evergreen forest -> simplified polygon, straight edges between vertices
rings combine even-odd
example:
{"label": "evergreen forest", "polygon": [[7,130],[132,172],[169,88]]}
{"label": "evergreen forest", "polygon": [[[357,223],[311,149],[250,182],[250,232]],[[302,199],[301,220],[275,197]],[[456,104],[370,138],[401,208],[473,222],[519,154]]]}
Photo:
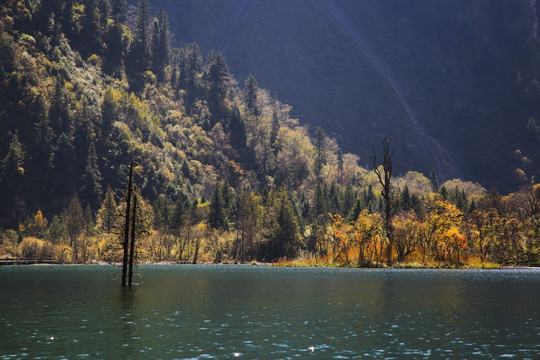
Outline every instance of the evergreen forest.
{"label": "evergreen forest", "polygon": [[[526,181],[512,193],[502,194],[465,179],[439,179],[439,171],[431,171],[392,171],[392,157],[407,147],[393,148],[398,139],[373,138],[367,145],[371,152],[358,154],[343,152],[337,140],[320,128],[312,129],[292,116],[292,108],[259,85],[253,74],[236,80],[220,50],[203,54],[196,42],[180,48],[172,46],[168,14],[160,9],[151,9],[148,0],[129,6],[127,0],[5,0],[0,7],[0,230],[0,259],[53,259],[61,263],[120,262],[125,232],[130,231],[137,238],[136,255],[139,262],[222,263],[266,262],[292,264],[371,266],[395,265],[442,266],[538,265],[540,261],[540,186],[523,174]],[[131,161],[133,165],[134,202],[126,194]],[[130,207],[136,209],[132,230],[125,221]]]}

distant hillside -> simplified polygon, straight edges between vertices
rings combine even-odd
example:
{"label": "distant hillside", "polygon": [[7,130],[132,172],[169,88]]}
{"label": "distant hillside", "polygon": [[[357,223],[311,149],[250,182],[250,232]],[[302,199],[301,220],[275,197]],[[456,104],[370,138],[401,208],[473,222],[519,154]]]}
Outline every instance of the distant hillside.
{"label": "distant hillside", "polygon": [[[540,137],[539,132],[540,92],[537,79],[540,61],[535,1],[523,0],[510,1],[378,0],[351,1],[335,0],[295,1],[177,0],[151,0],[153,8],[163,7],[169,12],[174,44],[182,46],[196,40],[204,52],[219,48],[227,58],[232,72],[241,82],[252,72],[261,84],[293,106],[293,115],[310,124],[321,125],[349,151],[362,155],[384,136],[392,136],[397,145],[396,160],[399,170],[414,169],[427,173],[435,168],[443,179],[459,176],[481,182],[485,186],[497,185],[503,189],[513,189],[540,172]],[[361,163],[368,164],[364,155]]]}

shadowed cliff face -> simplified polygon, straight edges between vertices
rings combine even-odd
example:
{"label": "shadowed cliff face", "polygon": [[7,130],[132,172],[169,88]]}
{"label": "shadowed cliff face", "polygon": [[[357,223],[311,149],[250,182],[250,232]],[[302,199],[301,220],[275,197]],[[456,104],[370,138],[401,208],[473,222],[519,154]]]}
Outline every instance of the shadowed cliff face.
{"label": "shadowed cliff face", "polygon": [[298,1],[230,0],[153,0],[152,9],[162,7],[169,12],[174,45],[182,46],[196,40],[204,52],[217,48],[225,54],[232,73],[242,82],[252,72],[261,86],[275,92],[280,99],[293,106],[293,114],[305,123],[322,126],[328,134],[337,138],[344,150],[360,154],[363,166],[369,163],[363,154],[385,137],[392,137],[396,148],[397,172],[413,169],[428,173],[434,168],[442,179],[460,176],[491,186],[496,183],[503,189],[519,186],[514,176],[516,168],[522,168],[529,177],[540,169],[540,139],[529,119],[540,118],[540,92],[536,77],[540,70],[536,4],[530,0],[503,1],[477,0],[448,1],[440,0],[370,0],[360,1],[328,0]]}

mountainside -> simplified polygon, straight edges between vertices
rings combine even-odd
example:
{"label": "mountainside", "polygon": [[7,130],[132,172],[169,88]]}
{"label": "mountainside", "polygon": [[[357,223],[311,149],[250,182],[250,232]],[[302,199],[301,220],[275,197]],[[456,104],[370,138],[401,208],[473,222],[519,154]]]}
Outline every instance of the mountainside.
{"label": "mountainside", "polygon": [[[439,180],[460,173],[459,152],[449,148],[460,142],[443,142],[457,127],[437,133],[423,117],[422,87],[408,91],[401,84],[414,82],[415,71],[396,76],[394,63],[385,61],[384,53],[370,44],[346,5],[327,1],[278,3],[258,2],[225,2],[206,9],[207,2],[186,3],[186,15],[200,8],[207,21],[231,21],[225,14],[234,14],[239,27],[246,10],[253,28],[243,29],[246,42],[273,24],[287,33],[301,32],[306,40],[267,37],[275,46],[273,52],[247,51],[236,65],[247,63],[255,53],[270,70],[276,63],[283,73],[274,79],[313,104],[301,112],[325,110],[334,115],[334,122],[313,131],[292,115],[292,108],[261,87],[253,75],[236,77],[220,51],[202,52],[196,42],[180,47],[171,46],[168,15],[161,8],[153,13],[147,0],[128,9],[127,0],[9,0],[0,7],[0,229],[0,257],[78,263],[127,261],[128,239],[139,261],[212,262],[280,261],[300,258],[317,263],[368,266],[414,261],[435,266],[462,266],[463,261],[472,264],[488,260],[516,264],[537,264],[540,227],[540,185],[532,183],[505,197],[476,183],[459,179]],[[517,124],[513,132],[494,119],[491,125],[470,125],[486,127],[470,138],[480,147],[493,140],[486,136],[502,129],[499,139],[514,139],[524,130]],[[231,32],[217,32],[212,23],[201,23],[208,33],[236,50]],[[370,151],[362,157],[344,152],[338,139],[357,141],[357,148]],[[482,166],[501,166],[500,180],[513,164],[489,155]],[[427,176],[415,171],[399,174],[417,163],[438,169]],[[286,43],[290,62],[274,62],[279,43]],[[343,115],[352,109],[362,115],[352,126]],[[528,131],[533,145],[538,127],[531,118]],[[525,144],[511,156],[529,157]],[[528,83],[531,74],[522,73],[518,86]],[[312,14],[320,15],[320,22],[310,22]],[[289,76],[288,71],[315,79]],[[520,169],[522,181],[531,175]],[[486,150],[502,147],[500,140]],[[351,57],[343,56],[342,50],[349,49]],[[514,96],[508,102],[528,99]],[[376,143],[371,150],[367,138]],[[258,38],[252,46],[262,46]],[[482,115],[487,107],[474,112]]]}
{"label": "mountainside", "polygon": [[540,62],[536,2],[528,0],[504,1],[385,0],[243,1],[230,0],[180,1],[152,0],[153,8],[163,7],[170,13],[173,44],[182,45],[197,41],[203,50],[220,49],[227,58],[231,70],[239,80],[253,72],[260,84],[293,106],[293,115],[310,124],[320,125],[340,142],[345,150],[359,154],[364,165],[369,162],[364,155],[382,136],[391,136],[397,146],[396,157],[399,171],[414,169],[427,173],[434,168],[443,180],[459,176],[477,181],[488,187],[495,185],[505,190],[514,189],[538,173],[540,166],[540,135],[538,121],[540,114],[540,92],[537,80]]}

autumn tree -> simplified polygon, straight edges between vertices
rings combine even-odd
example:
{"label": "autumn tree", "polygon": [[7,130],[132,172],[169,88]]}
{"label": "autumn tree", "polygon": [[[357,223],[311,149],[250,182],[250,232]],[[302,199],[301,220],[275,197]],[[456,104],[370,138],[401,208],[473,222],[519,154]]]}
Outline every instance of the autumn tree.
{"label": "autumn tree", "polygon": [[373,261],[375,257],[378,245],[382,246],[380,239],[383,237],[383,221],[379,213],[371,213],[365,209],[360,212],[360,213],[356,220],[353,222],[356,239],[353,239],[358,249],[358,259],[357,264],[360,266],[370,265]]}
{"label": "autumn tree", "polygon": [[413,253],[416,249],[419,240],[418,223],[418,219],[414,211],[409,210],[398,214],[393,218],[393,222],[395,239],[395,247],[397,254],[397,261],[400,262],[404,261],[406,256]]}
{"label": "autumn tree", "polygon": [[332,225],[330,228],[332,239],[332,256],[334,262],[340,260],[346,264],[349,264],[349,253],[355,245],[355,239],[356,235],[354,226],[352,223],[346,222],[342,216],[337,214],[331,216],[332,221]]}
{"label": "autumn tree", "polygon": [[460,228],[463,216],[462,212],[453,204],[440,198],[436,198],[434,202],[428,206],[428,232],[422,235],[430,237],[431,248],[439,262],[444,261],[450,261],[453,253],[457,253],[466,245],[462,234]]}
{"label": "autumn tree", "polygon": [[45,235],[46,229],[47,231],[48,222],[41,210],[38,210],[34,216],[26,221],[23,227],[25,235],[41,239],[43,239]]}

